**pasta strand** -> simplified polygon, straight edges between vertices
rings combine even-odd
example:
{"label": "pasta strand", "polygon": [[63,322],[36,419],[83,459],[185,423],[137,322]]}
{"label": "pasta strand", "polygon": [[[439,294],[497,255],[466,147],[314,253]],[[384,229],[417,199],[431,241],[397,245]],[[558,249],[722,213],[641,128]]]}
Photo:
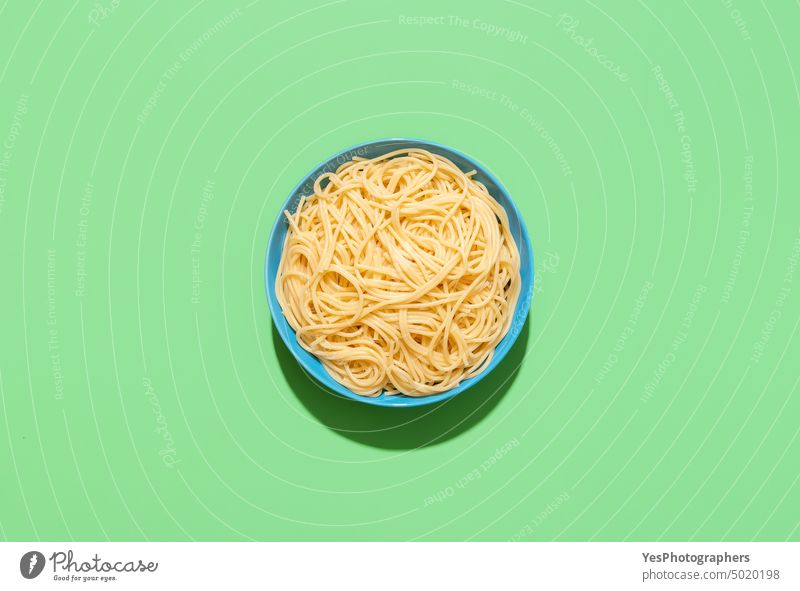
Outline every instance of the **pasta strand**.
{"label": "pasta strand", "polygon": [[313,195],[303,196],[295,212],[284,212],[289,223],[276,283],[276,297],[301,346],[317,357],[333,378],[358,395],[375,396],[385,393],[424,396],[446,391],[482,372],[492,359],[495,348],[509,330],[521,286],[519,252],[510,232],[507,213],[489,194],[486,187],[445,158],[421,149],[400,149],[372,159],[357,158],[315,179]]}

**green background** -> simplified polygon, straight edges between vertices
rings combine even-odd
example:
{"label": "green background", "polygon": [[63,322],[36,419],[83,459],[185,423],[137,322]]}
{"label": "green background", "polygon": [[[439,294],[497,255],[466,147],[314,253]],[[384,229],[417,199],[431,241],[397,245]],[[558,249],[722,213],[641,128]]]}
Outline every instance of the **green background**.
{"label": "green background", "polygon": [[[0,292],[0,535],[6,539],[91,540],[800,540],[799,428],[800,214],[799,7],[792,2],[515,2],[266,2],[36,2],[9,0],[0,7],[0,231],[3,283]],[[269,231],[289,190],[318,162],[354,143],[387,136],[421,137],[451,145],[482,161],[505,183],[525,216],[536,256],[537,281],[531,316],[517,346],[490,378],[446,404],[414,410],[379,409],[335,398],[310,383],[272,330],[263,288],[263,259]]]}

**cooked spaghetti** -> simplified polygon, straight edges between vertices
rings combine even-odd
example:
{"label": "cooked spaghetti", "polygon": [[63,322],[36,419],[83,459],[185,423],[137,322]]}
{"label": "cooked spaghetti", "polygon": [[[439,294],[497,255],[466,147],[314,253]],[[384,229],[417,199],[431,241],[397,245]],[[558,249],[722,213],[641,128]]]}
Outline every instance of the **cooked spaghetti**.
{"label": "cooked spaghetti", "polygon": [[332,377],[354,393],[373,397],[382,393],[424,396],[452,389],[462,381],[481,373],[492,359],[495,348],[509,330],[520,289],[520,255],[509,230],[507,213],[489,194],[486,187],[445,158],[421,149],[400,149],[372,159],[356,158],[316,178],[313,195],[301,197],[295,213],[285,212],[289,225],[276,282],[276,297],[301,346],[318,358]]}

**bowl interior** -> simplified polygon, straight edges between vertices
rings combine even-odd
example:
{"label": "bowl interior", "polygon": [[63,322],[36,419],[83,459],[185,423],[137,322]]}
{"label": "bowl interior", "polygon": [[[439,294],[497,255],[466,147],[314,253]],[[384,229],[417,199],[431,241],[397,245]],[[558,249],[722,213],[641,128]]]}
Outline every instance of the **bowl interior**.
{"label": "bowl interior", "polygon": [[[380,406],[399,407],[418,406],[433,403],[450,398],[469,388],[491,372],[505,356],[519,335],[529,311],[533,289],[533,254],[528,234],[522,217],[505,189],[491,173],[473,159],[453,149],[431,142],[413,139],[391,138],[356,145],[335,155],[312,170],[293,190],[281,207],[270,235],[265,264],[265,276],[267,297],[273,321],[280,336],[293,355],[309,375],[326,388],[343,396],[366,403]],[[328,374],[319,360],[299,345],[294,332],[283,315],[275,293],[276,277],[288,228],[284,210],[295,211],[301,197],[313,193],[313,182],[321,173],[333,171],[356,156],[372,158],[400,148],[421,148],[447,158],[464,171],[476,170],[475,179],[483,183],[491,195],[507,212],[512,236],[518,247],[521,259],[521,291],[509,331],[496,348],[491,362],[481,374],[463,381],[457,387],[442,393],[421,397],[382,394],[377,397],[367,397],[356,394],[339,383]]]}

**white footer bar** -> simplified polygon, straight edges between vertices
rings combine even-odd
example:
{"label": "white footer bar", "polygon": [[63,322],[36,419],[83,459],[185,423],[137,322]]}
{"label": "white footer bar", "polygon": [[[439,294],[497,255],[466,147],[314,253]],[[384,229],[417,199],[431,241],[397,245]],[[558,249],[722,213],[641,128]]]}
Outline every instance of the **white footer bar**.
{"label": "white footer bar", "polygon": [[307,589],[384,591],[418,589],[614,589],[734,589],[771,590],[800,589],[800,543],[334,543],[9,543],[0,544],[0,589],[175,589],[224,587],[228,589]]}

